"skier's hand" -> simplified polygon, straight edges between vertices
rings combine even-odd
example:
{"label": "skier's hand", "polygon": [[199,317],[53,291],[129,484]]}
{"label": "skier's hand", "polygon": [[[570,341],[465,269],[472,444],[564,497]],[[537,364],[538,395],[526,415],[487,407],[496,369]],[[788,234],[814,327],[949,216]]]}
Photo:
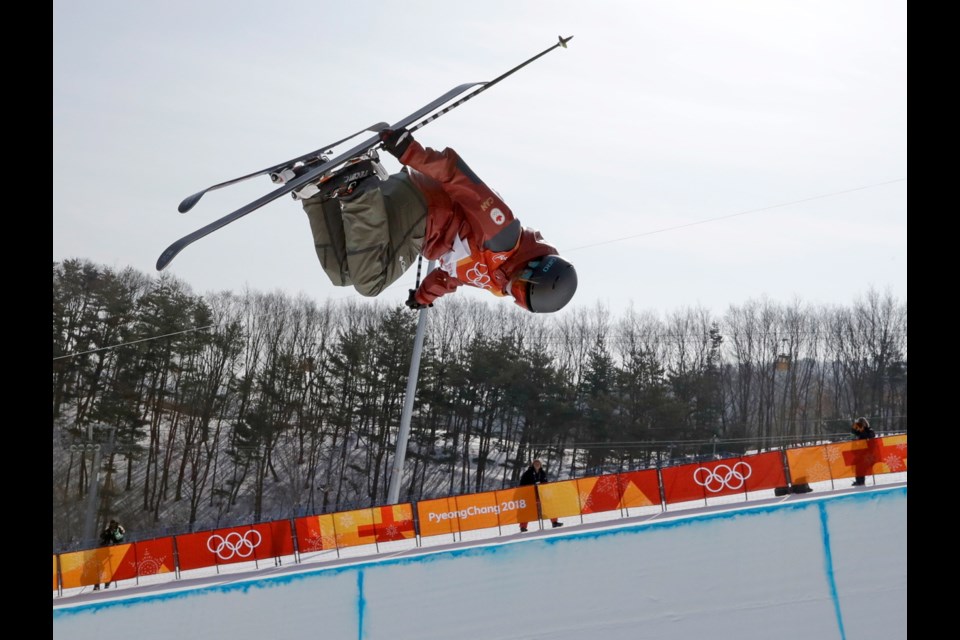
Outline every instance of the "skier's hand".
{"label": "skier's hand", "polygon": [[429,307],[433,307],[433,303],[425,305],[417,301],[415,296],[416,290],[410,288],[408,298],[405,303],[410,309],[415,310],[423,309]]}
{"label": "skier's hand", "polygon": [[412,134],[405,128],[401,128],[396,130],[390,129],[385,129],[380,132],[379,136],[383,144],[384,149],[399,160],[402,156],[413,140]]}

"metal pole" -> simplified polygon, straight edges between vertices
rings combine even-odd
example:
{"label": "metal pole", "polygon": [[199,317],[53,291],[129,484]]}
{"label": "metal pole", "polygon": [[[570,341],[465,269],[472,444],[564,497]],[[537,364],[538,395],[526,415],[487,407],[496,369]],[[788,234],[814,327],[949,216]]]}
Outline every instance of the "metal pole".
{"label": "metal pole", "polygon": [[[92,463],[89,482],[87,501],[84,518],[83,538],[86,543],[95,543],[97,539],[96,521],[98,509],[99,477],[101,454],[110,454],[113,450],[116,427],[90,424],[87,428],[86,442],[78,445],[71,445],[71,450],[80,452],[84,462],[86,458],[86,452],[92,452]],[[98,443],[94,437],[94,430],[100,431],[104,429],[109,430],[109,436],[106,444]]]}
{"label": "metal pole", "polygon": [[[418,324],[415,336],[406,392],[401,417],[396,449],[387,499],[387,504],[396,504],[399,500],[400,487],[408,440],[413,406],[415,399],[419,367],[428,308],[422,308],[419,313]],[[427,273],[433,270],[435,261],[431,260],[428,264]]]}
{"label": "metal pole", "polygon": [[[387,499],[388,504],[396,504],[399,499],[399,494],[413,405],[415,398],[419,366],[426,320],[426,308],[420,310],[420,314],[415,338],[407,388],[398,436],[397,446]],[[480,88],[409,128],[409,132],[414,132],[488,89],[514,73],[558,47],[567,48],[567,44],[574,36],[564,38],[558,35],[558,42],[490,81],[483,84]],[[434,260],[428,263],[428,273],[434,268]]]}
{"label": "metal pole", "polygon": [[84,540],[87,541],[95,540],[96,532],[95,525],[98,489],[99,482],[100,444],[92,444],[87,446],[93,449],[93,462],[90,475],[90,480],[84,530]]}

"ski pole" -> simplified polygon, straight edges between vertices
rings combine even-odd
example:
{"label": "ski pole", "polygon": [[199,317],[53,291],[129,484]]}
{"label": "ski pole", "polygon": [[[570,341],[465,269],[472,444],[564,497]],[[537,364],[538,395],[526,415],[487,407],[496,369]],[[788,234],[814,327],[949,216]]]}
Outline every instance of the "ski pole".
{"label": "ski pole", "polygon": [[566,38],[558,36],[558,42],[545,50],[509,70],[491,81],[484,83],[480,88],[439,111],[412,127],[408,128],[408,132],[414,132],[476,96],[536,60],[558,47],[567,48],[567,42],[573,38],[573,35]]}

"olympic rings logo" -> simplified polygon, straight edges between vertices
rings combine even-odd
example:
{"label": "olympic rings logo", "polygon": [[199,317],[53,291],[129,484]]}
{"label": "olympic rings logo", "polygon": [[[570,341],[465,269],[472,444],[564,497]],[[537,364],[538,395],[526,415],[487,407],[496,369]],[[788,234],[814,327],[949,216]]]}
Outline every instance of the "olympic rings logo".
{"label": "olympic rings logo", "polygon": [[[710,469],[703,467],[698,468],[694,473],[694,481],[698,484],[705,487],[707,491],[714,493],[719,492],[725,488],[732,490],[738,490],[744,487],[746,481],[752,474],[752,469],[748,463],[741,461],[734,464],[732,468],[724,463]],[[706,473],[704,477],[700,472]]]}
{"label": "olympic rings logo", "polygon": [[249,557],[262,540],[261,534],[255,530],[250,530],[241,535],[239,532],[230,532],[224,537],[216,534],[207,539],[207,549],[223,560],[230,560],[235,556],[241,558]]}
{"label": "olympic rings logo", "polygon": [[489,284],[491,280],[489,276],[486,272],[486,265],[479,263],[475,263],[474,266],[465,272],[465,276],[471,284],[479,288],[488,288]]}

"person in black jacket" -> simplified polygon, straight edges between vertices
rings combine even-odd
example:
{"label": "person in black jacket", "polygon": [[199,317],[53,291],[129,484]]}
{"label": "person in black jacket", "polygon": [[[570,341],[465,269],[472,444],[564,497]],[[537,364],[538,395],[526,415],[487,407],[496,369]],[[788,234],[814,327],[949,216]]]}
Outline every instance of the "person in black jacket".
{"label": "person in black jacket", "polygon": [[[852,426],[852,432],[855,439],[871,439],[875,437],[875,433],[870,427],[866,417],[859,417],[854,422]],[[865,483],[865,476],[856,476],[853,486],[863,486]]]}
{"label": "person in black jacket", "polygon": [[[542,463],[539,459],[535,459],[528,468],[521,476],[519,486],[532,485],[537,485],[547,482],[546,473],[542,467]],[[559,527],[564,525],[556,518],[551,519],[552,527]],[[519,522],[521,532],[527,532],[527,522]],[[539,495],[537,498],[539,504]]]}
{"label": "person in black jacket", "polygon": [[[99,542],[101,546],[109,546],[122,543],[124,539],[125,531],[124,527],[115,520],[111,520],[109,525],[101,532]],[[110,587],[111,582],[107,582],[104,586],[104,590]],[[100,584],[94,586],[93,590],[100,590]]]}

